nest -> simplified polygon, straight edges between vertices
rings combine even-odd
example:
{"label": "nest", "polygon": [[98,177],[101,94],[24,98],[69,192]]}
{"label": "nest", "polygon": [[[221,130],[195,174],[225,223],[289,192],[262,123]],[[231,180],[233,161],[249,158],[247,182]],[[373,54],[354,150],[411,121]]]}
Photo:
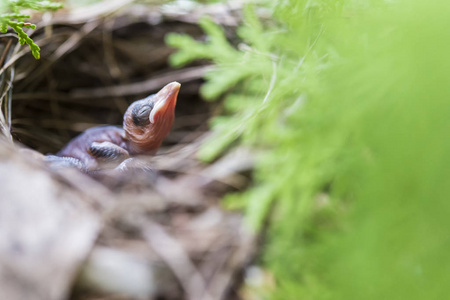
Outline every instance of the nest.
{"label": "nest", "polygon": [[[244,149],[237,149],[210,165],[202,164],[196,157],[197,150],[209,135],[208,120],[221,111],[221,105],[203,102],[198,94],[202,76],[211,66],[204,62],[191,65],[183,69],[173,69],[166,63],[173,50],[164,45],[164,36],[170,32],[186,33],[199,39],[205,38],[196,24],[199,16],[207,13],[232,31],[239,19],[239,5],[224,6],[220,5],[201,6],[186,15],[169,6],[162,13],[159,7],[132,4],[128,1],[110,1],[90,8],[58,12],[54,15],[44,15],[32,37],[41,48],[41,60],[35,61],[27,48],[16,46],[16,38],[11,34],[2,35],[1,43],[2,133],[15,141],[14,146],[6,138],[0,142],[0,184],[3,196],[0,202],[0,299],[150,299],[225,299],[240,298],[238,287],[242,281],[242,272],[254,256],[255,236],[246,229],[241,214],[222,210],[219,201],[225,193],[244,189],[250,183],[249,172],[252,167],[251,155]],[[155,171],[155,176],[108,176],[92,178],[73,169],[51,170],[27,151],[17,152],[18,147],[27,147],[44,154],[56,152],[72,138],[90,127],[107,124],[121,125],[124,111],[131,102],[153,93],[170,81],[178,81],[183,85],[178,99],[174,127],[158,154],[149,159]]]}

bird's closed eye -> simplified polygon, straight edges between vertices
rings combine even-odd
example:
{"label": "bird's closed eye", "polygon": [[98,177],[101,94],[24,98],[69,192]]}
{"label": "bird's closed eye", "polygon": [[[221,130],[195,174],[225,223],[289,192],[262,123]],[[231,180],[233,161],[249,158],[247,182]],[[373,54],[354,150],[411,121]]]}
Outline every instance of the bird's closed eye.
{"label": "bird's closed eye", "polygon": [[149,124],[150,122],[149,117],[152,110],[155,104],[151,101],[146,101],[146,102],[142,104],[138,103],[133,107],[132,112],[132,118],[134,123],[138,126],[145,126]]}

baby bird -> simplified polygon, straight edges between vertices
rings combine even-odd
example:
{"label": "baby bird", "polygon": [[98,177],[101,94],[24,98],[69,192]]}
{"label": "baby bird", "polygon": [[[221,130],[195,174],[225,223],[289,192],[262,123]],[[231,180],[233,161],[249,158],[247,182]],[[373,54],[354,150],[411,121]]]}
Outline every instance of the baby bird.
{"label": "baby bird", "polygon": [[67,166],[74,166],[88,173],[99,169],[106,165],[117,166],[125,160],[131,157],[139,155],[154,154],[160,147],[164,139],[169,133],[174,121],[177,96],[181,85],[177,82],[173,82],[168,84],[164,87],[156,94],[151,95],[141,100],[136,101],[129,106],[124,116],[123,124],[123,128],[115,126],[102,126],[91,128],[87,130],[72,140],[61,150],[54,157],[53,155],[47,156],[45,160],[54,166],[62,165]]}

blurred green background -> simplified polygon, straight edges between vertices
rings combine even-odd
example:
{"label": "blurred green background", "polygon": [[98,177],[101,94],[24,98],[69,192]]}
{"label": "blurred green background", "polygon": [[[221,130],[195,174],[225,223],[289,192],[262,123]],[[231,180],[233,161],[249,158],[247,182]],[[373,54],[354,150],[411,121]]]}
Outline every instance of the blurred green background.
{"label": "blurred green background", "polygon": [[[450,7],[446,1],[425,2],[421,1],[290,1],[255,3],[246,8],[245,24],[237,31],[242,41],[237,49],[228,45],[219,27],[205,19],[203,26],[211,39],[200,44],[185,36],[169,35],[167,42],[181,50],[171,58],[174,65],[181,65],[198,58],[206,58],[215,62],[218,68],[210,73],[202,91],[205,98],[214,99],[226,92],[225,104],[229,114],[212,120],[217,136],[201,153],[203,159],[212,160],[231,143],[251,146],[258,159],[254,186],[245,193],[227,196],[226,203],[229,208],[244,208],[249,222],[256,229],[267,222],[269,237],[264,248],[262,263],[275,278],[275,286],[260,292],[261,298],[280,299],[445,299],[448,293],[449,267],[449,218],[450,162],[449,158],[450,100],[449,70],[450,36]],[[259,18],[257,12],[263,8],[271,12],[271,18]]]}

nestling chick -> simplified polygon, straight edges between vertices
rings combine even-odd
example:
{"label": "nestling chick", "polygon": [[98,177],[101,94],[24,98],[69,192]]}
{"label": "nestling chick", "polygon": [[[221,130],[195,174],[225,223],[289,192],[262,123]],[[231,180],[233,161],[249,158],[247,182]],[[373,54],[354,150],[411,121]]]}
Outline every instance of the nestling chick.
{"label": "nestling chick", "polygon": [[169,133],[174,121],[177,96],[181,85],[177,82],[173,82],[168,84],[156,94],[151,95],[141,100],[136,101],[129,106],[124,116],[123,128],[112,126],[102,126],[91,128],[87,130],[72,140],[60,151],[54,156],[48,156],[45,160],[53,164],[62,164],[75,166],[88,172],[96,170],[100,168],[105,164],[116,166],[126,159],[133,156],[145,154],[154,154],[160,147],[164,139]]}

